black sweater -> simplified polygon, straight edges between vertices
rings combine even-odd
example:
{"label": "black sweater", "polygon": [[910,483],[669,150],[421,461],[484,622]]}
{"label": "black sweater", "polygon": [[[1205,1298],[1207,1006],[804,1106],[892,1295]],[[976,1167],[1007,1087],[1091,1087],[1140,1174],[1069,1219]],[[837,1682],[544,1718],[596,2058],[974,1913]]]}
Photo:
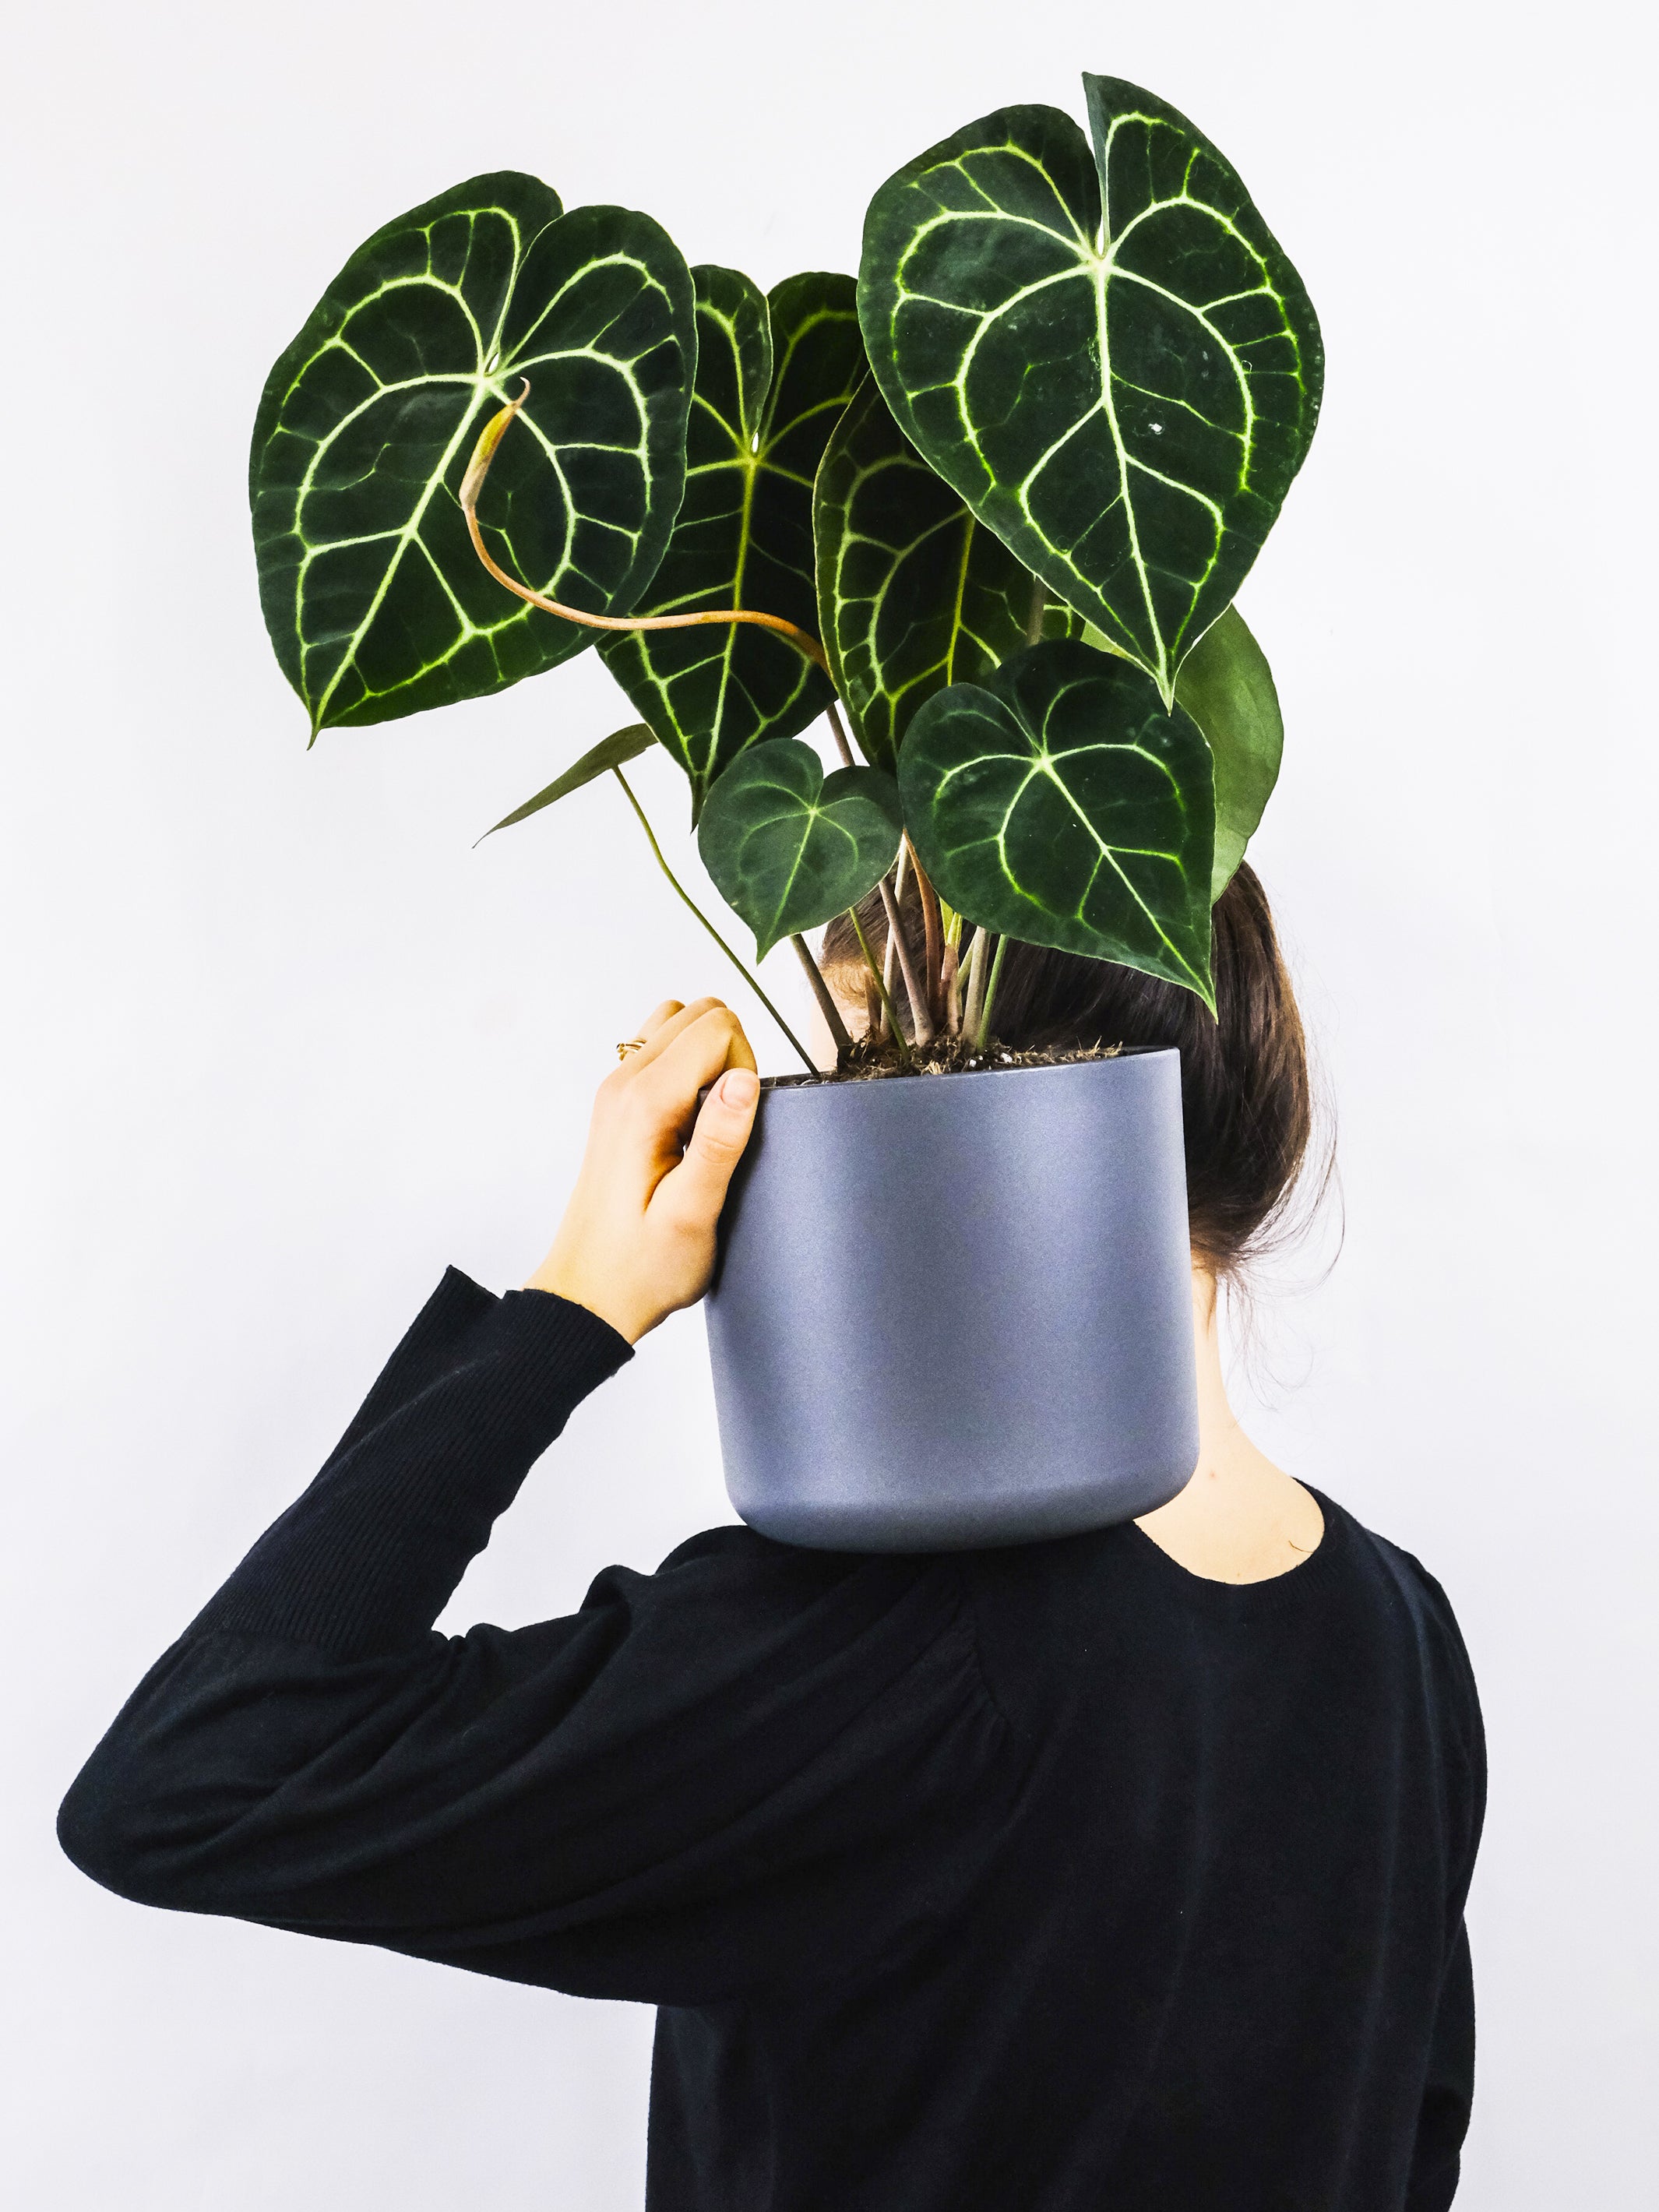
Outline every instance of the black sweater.
{"label": "black sweater", "polygon": [[996,1553],[873,1558],[793,1550],[733,1527],[693,1539],[653,1575],[606,1569],[574,1617],[447,1638],[430,1626],[535,1460],[581,1398],[629,1356],[624,1341],[586,1311],[539,1291],[495,1298],[452,1269],[409,1332],[325,1468],[140,1686],[71,1789],[59,1819],[64,1848],[93,1878],[137,1900],[365,1942],[544,1987],[658,2003],[647,2202],[662,2212],[1427,2212],[1452,2198],[1471,2092],[1474,2014],[1462,1911],[1483,1803],[1480,1722],[1467,1659],[1443,1594],[1418,1565],[1322,1498],[1327,1534],[1308,1563],[1273,1581],[1232,1587],[1190,1576],[1132,1525]]}

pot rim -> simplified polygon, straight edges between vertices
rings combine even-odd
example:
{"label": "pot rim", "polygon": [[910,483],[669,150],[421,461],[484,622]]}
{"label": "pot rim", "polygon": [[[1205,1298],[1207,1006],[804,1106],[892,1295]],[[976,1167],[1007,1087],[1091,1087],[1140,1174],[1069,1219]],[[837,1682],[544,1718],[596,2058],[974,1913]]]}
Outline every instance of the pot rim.
{"label": "pot rim", "polygon": [[794,1072],[760,1078],[762,1093],[773,1095],[840,1093],[884,1091],[892,1086],[1026,1077],[1053,1077],[1111,1066],[1130,1060],[1163,1056],[1180,1059],[1178,1046],[1123,1045],[1118,1051],[1091,1058],[1059,1060],[1030,1066],[1000,1066],[935,1071],[920,1075],[906,1075],[896,1070],[888,1074],[851,1080],[837,1080],[827,1071],[813,1076]]}

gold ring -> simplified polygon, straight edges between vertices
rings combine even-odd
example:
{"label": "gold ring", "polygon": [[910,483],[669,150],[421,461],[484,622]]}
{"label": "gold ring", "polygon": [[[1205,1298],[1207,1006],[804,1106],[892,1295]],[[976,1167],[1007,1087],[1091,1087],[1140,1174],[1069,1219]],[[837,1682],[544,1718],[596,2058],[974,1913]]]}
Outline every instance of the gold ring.
{"label": "gold ring", "polygon": [[618,1061],[624,1060],[630,1052],[642,1048],[646,1042],[645,1038],[636,1038],[632,1040],[618,1042],[616,1048]]}

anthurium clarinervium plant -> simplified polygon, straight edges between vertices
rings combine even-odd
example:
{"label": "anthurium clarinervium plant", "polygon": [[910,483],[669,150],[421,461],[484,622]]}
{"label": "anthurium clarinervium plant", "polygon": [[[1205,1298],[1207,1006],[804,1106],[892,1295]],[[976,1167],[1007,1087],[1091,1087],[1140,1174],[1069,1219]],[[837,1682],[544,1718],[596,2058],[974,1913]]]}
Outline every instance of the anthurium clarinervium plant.
{"label": "anthurium clarinervium plant", "polygon": [[[386,226],[352,256],[269,377],[252,438],[251,492],[264,614],[280,663],[319,730],[390,720],[500,690],[595,644],[641,720],[604,740],[511,817],[517,822],[611,770],[640,811],[623,767],[656,742],[683,766],[707,872],[766,951],[793,937],[839,1040],[846,1036],[802,934],[881,887],[890,918],[913,870],[927,929],[921,961],[892,929],[879,1001],[902,1048],[901,991],[916,1039],[991,1034],[998,953],[1010,939],[1127,964],[1211,997],[1209,909],[1239,861],[1277,776],[1283,732],[1268,665],[1232,604],[1309,447],[1320,404],[1322,349],[1306,291],[1226,159],[1174,108],[1124,81],[1085,76],[1090,137],[1057,109],[1012,106],[963,128],[899,169],[870,204],[859,276],[807,272],[765,293],[737,270],[686,262],[648,216],[611,206],[565,210],[549,186],[511,171],[471,179]],[[826,714],[843,766],[830,774],[800,733]]]}

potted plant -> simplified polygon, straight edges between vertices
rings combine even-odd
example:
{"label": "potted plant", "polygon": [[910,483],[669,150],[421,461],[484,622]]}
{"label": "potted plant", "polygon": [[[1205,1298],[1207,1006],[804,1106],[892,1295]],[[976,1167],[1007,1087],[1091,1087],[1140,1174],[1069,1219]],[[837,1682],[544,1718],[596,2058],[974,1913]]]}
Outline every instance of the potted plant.
{"label": "potted plant", "polygon": [[[1010,940],[1122,963],[1212,1000],[1209,910],[1240,860],[1276,779],[1283,732],[1268,664],[1232,604],[1310,445],[1320,401],[1322,349],[1305,289],[1224,156],[1167,103],[1119,79],[1085,76],[1090,137],[1056,109],[1013,106],[959,130],[890,177],[870,204],[858,277],[807,272],[765,294],[737,270],[687,264],[648,216],[611,207],[564,209],[547,185],[514,172],[474,178],[387,225],[354,253],[269,378],[254,430],[250,484],[264,614],[279,660],[320,730],[380,721],[493,691],[596,646],[641,719],[594,746],[497,829],[612,774],[688,905],[623,769],[654,743],[682,764],[707,872],[765,953],[792,940],[838,1050],[823,1074],[752,974],[747,977],[806,1067],[769,1085],[731,1202],[708,1323],[729,1486],[739,1511],[767,1533],[807,1543],[908,1549],[1054,1535],[1152,1510],[1190,1474],[1196,1445],[1177,1056],[1093,1052],[1036,1066],[996,1046],[997,981]],[[889,923],[882,959],[867,940],[869,1035],[853,1039],[805,935],[878,891]],[[823,717],[841,763],[830,771],[801,732]],[[907,894],[924,916],[915,948],[896,923]]]}

